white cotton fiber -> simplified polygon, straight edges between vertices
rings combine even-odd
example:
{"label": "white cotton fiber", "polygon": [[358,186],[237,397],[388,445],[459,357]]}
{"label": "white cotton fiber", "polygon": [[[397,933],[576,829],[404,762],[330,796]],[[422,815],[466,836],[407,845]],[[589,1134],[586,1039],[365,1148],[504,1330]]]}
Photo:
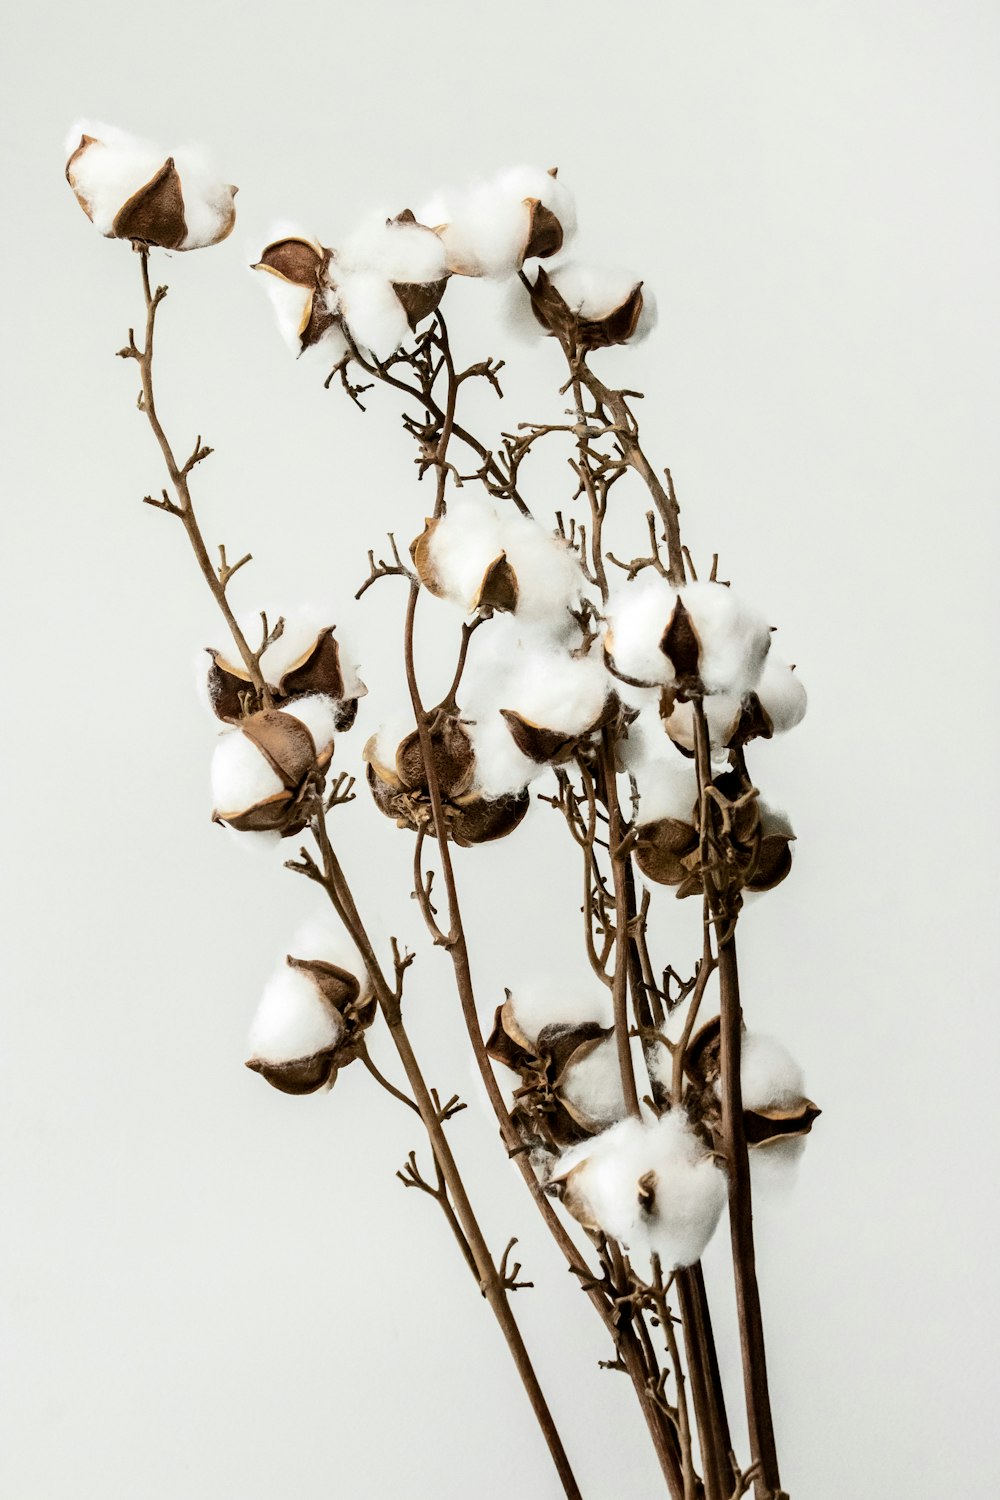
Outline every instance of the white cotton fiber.
{"label": "white cotton fiber", "polygon": [[313,980],[305,973],[283,962],[266,985],[252,1023],[248,1039],[251,1059],[273,1064],[280,1064],[306,1059],[337,1045],[343,1032],[343,1023],[337,1011],[323,1000]]}
{"label": "white cotton fiber", "polygon": [[521,266],[530,231],[530,211],[526,200],[535,198],[557,216],[567,239],[575,227],[575,212],[569,191],[547,172],[537,167],[512,168],[492,180],[474,183],[463,190],[449,190],[436,196],[419,212],[420,221],[438,230],[447,255],[449,268],[459,274],[500,278],[515,274]]}
{"label": "white cotton fiber", "polygon": [[264,271],[256,273],[261,279],[274,312],[279,331],[287,344],[297,356],[303,355],[311,362],[314,357],[321,358],[329,368],[336,364],[348,353],[348,346],[341,327],[336,323],[331,324],[314,344],[302,351],[301,341],[309,316],[311,294],[308,289],[282,279],[268,272]]}
{"label": "white cotton fiber", "polygon": [[541,1030],[547,1025],[574,1026],[595,1022],[605,1027],[612,1025],[613,1015],[610,997],[606,989],[575,988],[567,989],[557,979],[541,976],[530,976],[519,981],[511,994],[511,1008],[517,1025],[528,1041],[534,1045]]}
{"label": "white cotton fiber", "polygon": [[578,1061],[573,1061],[563,1078],[560,1090],[563,1098],[598,1129],[604,1129],[623,1119],[626,1113],[625,1101],[616,1038],[612,1035],[602,1041]]}
{"label": "white cotton fiber", "polygon": [[[564,1179],[571,1168],[583,1164],[571,1183],[603,1230],[635,1255],[658,1254],[665,1271],[696,1262],[701,1256],[714,1231],[727,1197],[725,1176],[701,1140],[694,1135],[683,1112],[675,1108],[653,1123],[630,1118],[563,1154],[554,1177]],[[653,1209],[647,1213],[640,1201],[640,1178],[655,1172]]]}
{"label": "white cotton fiber", "polygon": [[227,235],[232,227],[234,212],[233,203],[234,189],[219,179],[202,149],[196,146],[185,146],[172,153],[177,171],[180,177],[187,233],[180,247],[184,251],[215,244]]}
{"label": "white cotton fiber", "polygon": [[804,717],[807,705],[806,689],[796,671],[778,659],[771,651],[768,655],[755,690],[762,706],[771,722],[775,732],[784,732],[798,725]]}
{"label": "white cotton fiber", "polygon": [[551,282],[572,312],[587,321],[604,319],[623,305],[641,282],[641,278],[628,271],[618,268],[597,266],[576,261],[565,261],[550,273]]}
{"label": "white cotton fiber", "polygon": [[530,723],[569,734],[581,733],[591,728],[601,716],[613,686],[599,650],[592,649],[588,656],[575,659],[568,650],[538,645],[520,649],[510,662],[508,681],[504,686],[502,707],[515,712]]}
{"label": "white cotton fiber", "polygon": [[336,291],[329,303],[342,317],[356,343],[380,359],[390,356],[410,334],[406,313],[390,281],[380,274],[369,271],[339,272],[335,266]]}
{"label": "white cotton fiber", "polygon": [[800,1066],[780,1041],[771,1036],[748,1031],[742,1036],[740,1077],[744,1107],[753,1110],[772,1108],[785,1109],[798,1104],[804,1097],[804,1077]]}
{"label": "white cotton fiber", "polygon": [[472,611],[487,569],[504,550],[499,520],[495,509],[484,497],[457,495],[450,500],[447,512],[433,528],[428,543],[428,559],[437,581],[445,596],[468,613]]}
{"label": "white cotton fiber", "polygon": [[691,824],[698,795],[697,776],[694,761],[684,758],[668,746],[669,754],[659,761],[647,761],[634,773],[639,797],[639,822],[643,824],[669,818]]}
{"label": "white cotton fiber", "polygon": [[757,686],[770,645],[771,633],[766,618],[731,588],[719,583],[695,582],[684,586],[679,592],[699,639],[699,674],[708,693],[732,693],[741,696]]}
{"label": "white cotton fiber", "polygon": [[506,721],[502,718],[498,710],[484,705],[464,724],[473,746],[476,764],[473,790],[490,800],[521,791],[544,772],[547,768],[524,755],[515,744]]}
{"label": "white cotton fiber", "polygon": [[335,279],[339,279],[338,272],[370,272],[391,282],[425,284],[442,279],[447,273],[447,258],[440,237],[426,226],[408,222],[396,223],[383,214],[369,216],[338,245],[334,270]]}
{"label": "white cotton fiber", "polygon": [[579,605],[585,582],[576,554],[563,539],[547,531],[534,519],[521,515],[511,504],[498,512],[501,543],[518,580],[518,601],[516,613],[520,621],[537,624],[557,635],[568,625],[568,610]]}
{"label": "white cotton fiber", "polygon": [[294,717],[306,727],[312,736],[317,751],[320,755],[331,746],[335,737],[336,701],[325,695],[319,694],[313,694],[292,700],[282,711]]}
{"label": "white cotton fiber", "polygon": [[662,575],[647,568],[630,581],[619,583],[610,596],[606,612],[607,626],[605,644],[616,670],[643,683],[666,685],[674,680],[672,664],[659,648],[675,607],[676,592]]}
{"label": "white cotton fiber", "polygon": [[283,783],[256,746],[239,728],[225,730],[219,737],[213,756],[211,770],[211,784],[214,807],[220,813],[238,814],[284,790]]}
{"label": "white cotton fiber", "polygon": [[95,141],[73,163],[68,174],[74,190],[85,200],[94,225],[104,236],[112,235],[115,218],[126,202],[153,178],[163,165],[169,153],[116,127],[94,121],[81,120],[74,123],[66,140],[67,159],[77,149],[84,135]]}

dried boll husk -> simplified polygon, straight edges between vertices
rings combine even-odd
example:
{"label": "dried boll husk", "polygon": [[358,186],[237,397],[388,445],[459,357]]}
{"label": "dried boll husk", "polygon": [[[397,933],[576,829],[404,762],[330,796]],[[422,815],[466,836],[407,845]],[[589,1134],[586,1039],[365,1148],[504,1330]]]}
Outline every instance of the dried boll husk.
{"label": "dried boll husk", "polygon": [[105,237],[127,240],[135,244],[184,251],[221,243],[231,232],[235,222],[235,187],[217,180],[196,151],[187,149],[168,154],[113,127],[84,123],[71,131],[66,177],[85,213]]}
{"label": "dried boll husk", "polygon": [[324,960],[299,958],[288,954],[285,969],[274,976],[264,994],[250,1035],[253,1054],[245,1065],[265,1078],[273,1087],[288,1094],[303,1095],[333,1086],[339,1070],[360,1054],[364,1032],[374,1019],[376,1004],[368,984],[348,969]]}
{"label": "dried boll husk", "polygon": [[684,861],[698,849],[699,839],[695,826],[678,819],[668,817],[637,826],[634,852],[637,866],[645,878],[659,884],[679,886],[691,876],[691,867]]}
{"label": "dried boll husk", "polygon": [[213,811],[212,820],[241,832],[277,832],[288,838],[307,826],[309,815],[305,805],[309,791],[320,785],[333,753],[332,743],[318,750],[312,731],[292,713],[276,710],[263,710],[243,719],[220,740],[212,766],[217,799],[225,804]]}
{"label": "dried boll husk", "polygon": [[[363,683],[352,675],[350,696],[334,625],[321,630],[303,653],[283,670],[276,685],[268,684],[274,706],[282,709],[303,698],[321,695],[333,702],[334,729],[345,733],[353,724],[356,717],[359,699],[366,691]],[[212,661],[208,677],[209,698],[216,716],[227,722],[237,723],[256,708],[256,696],[251,679],[243,666],[230,663],[212,648],[207,648]]]}
{"label": "dried boll husk", "polygon": [[336,331],[338,320],[327,305],[326,294],[330,286],[329,269],[333,253],[316,241],[305,236],[289,234],[276,239],[267,245],[252,269],[263,273],[270,279],[268,285],[281,323],[289,316],[292,320],[289,332],[297,352],[302,353],[318,344]]}
{"label": "dried boll husk", "polygon": [[586,300],[571,298],[578,305],[572,306],[557,285],[559,273],[549,274],[544,267],[539,267],[530,291],[531,307],[535,317],[545,332],[580,350],[590,351],[632,341],[639,334],[644,307],[644,298],[641,281],[636,281],[626,289],[622,288],[620,300],[596,314],[591,314]]}
{"label": "dried boll husk", "polygon": [[[429,730],[431,753],[449,836],[463,848],[503,838],[517,827],[527,812],[530,801],[527,790],[490,799],[473,790],[476,766],[472,741],[462,722],[455,715],[440,715]],[[378,734],[370,738],[363,751],[369,787],[379,810],[396,821],[397,826],[434,835],[433,811],[418,730],[414,730],[399,743],[391,757],[386,755]]]}

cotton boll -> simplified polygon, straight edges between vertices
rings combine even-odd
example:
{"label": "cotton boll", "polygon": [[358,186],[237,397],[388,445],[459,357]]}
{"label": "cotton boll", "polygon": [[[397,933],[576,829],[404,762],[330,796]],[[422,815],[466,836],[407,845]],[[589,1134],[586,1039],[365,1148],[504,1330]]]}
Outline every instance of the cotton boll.
{"label": "cotton boll", "polygon": [[612,1036],[603,1040],[568,1067],[560,1085],[560,1093],[563,1100],[596,1128],[603,1129],[622,1119],[626,1112],[626,1108],[616,1038]]}
{"label": "cotton boll", "polygon": [[287,706],[284,711],[297,719],[304,724],[311,734],[317,750],[320,754],[331,746],[334,738],[336,726],[336,704],[334,700],[324,695],[315,694],[293,699]]}
{"label": "cotton boll", "polygon": [[219,738],[213,756],[211,770],[211,784],[214,806],[219,810],[236,812],[255,805],[282,792],[285,785],[254,743],[238,728],[223,733]]}
{"label": "cotton boll", "polygon": [[335,299],[331,304],[331,311],[336,310],[343,319],[356,343],[381,358],[391,355],[409,335],[410,331],[405,311],[389,280],[373,271],[359,271],[340,274],[335,271],[336,281]]}
{"label": "cotton boll", "polygon": [[610,998],[606,991],[586,988],[565,989],[557,979],[537,975],[521,979],[511,993],[510,1004],[516,1024],[528,1042],[534,1047],[539,1033],[545,1026],[576,1026],[594,1022],[606,1027],[612,1024],[613,1016]]}
{"label": "cotton boll", "polygon": [[391,282],[425,284],[442,279],[447,275],[447,263],[445,251],[439,236],[426,226],[416,223],[398,222],[383,215],[373,215],[357,227],[341,244],[337,252],[335,272],[371,272]]}
{"label": "cotton boll", "polygon": [[562,1156],[554,1180],[566,1182],[573,1168],[578,1169],[567,1184],[567,1203],[574,1204],[634,1255],[658,1255],[665,1271],[698,1261],[713,1233],[726,1200],[726,1178],[702,1142],[694,1135],[683,1112],[675,1108],[651,1124],[631,1117]]}
{"label": "cotton boll", "polygon": [[769,653],[763,667],[756,691],[760,703],[775,732],[784,732],[798,725],[804,717],[807,705],[806,689],[795,670],[774,657],[773,653]]}
{"label": "cotton boll", "polygon": [[[122,206],[154,177],[163,165],[168,154],[155,146],[115,127],[94,121],[80,120],[75,123],[67,138],[67,156],[71,158],[67,173],[71,186],[85,204],[94,225],[105,237],[113,234],[115,220]],[[72,160],[72,156],[86,136],[94,142]]]}
{"label": "cotton boll", "polygon": [[343,1023],[337,1011],[323,1001],[312,978],[305,972],[283,964],[276,971],[264,989],[259,1006],[252,1023],[248,1041],[251,1059],[274,1064],[288,1063],[313,1056],[337,1045],[343,1032]]}
{"label": "cotton boll", "polygon": [[554,632],[564,631],[571,622],[568,616],[569,609],[579,605],[585,582],[577,557],[564,540],[551,534],[530,517],[524,517],[510,505],[498,517],[501,543],[518,581],[518,599],[516,612],[520,620],[541,625]]}
{"label": "cotton boll", "polygon": [[757,686],[770,647],[771,633],[766,618],[738,594],[723,584],[708,582],[693,582],[680,589],[680,597],[690,617],[699,641],[699,675],[708,693],[731,693],[741,696]]}
{"label": "cotton boll", "polygon": [[652,569],[646,569],[628,582],[619,584],[610,597],[607,609],[606,648],[617,672],[646,684],[667,685],[673,681],[674,673],[671,663],[659,648],[675,607],[677,595],[666,579]]}
{"label": "cotton boll", "polygon": [[600,655],[593,651],[587,657],[575,658],[565,650],[537,649],[523,651],[511,664],[511,678],[504,691],[503,707],[512,710],[530,723],[571,734],[580,734],[592,728],[603,712],[611,689],[611,682]]}
{"label": "cotton boll", "polygon": [[495,509],[483,497],[453,497],[446,513],[433,528],[428,541],[428,560],[443,595],[469,613],[474,608],[487,568],[504,550],[500,524]]}
{"label": "cotton boll", "polygon": [[528,200],[536,200],[559,221],[563,240],[575,229],[575,211],[570,193],[558,180],[542,169],[527,167],[510,169],[491,181],[474,183],[461,192],[450,190],[433,198],[419,214],[420,221],[437,229],[446,251],[449,269],[459,274],[497,278],[514,275],[524,261],[533,222]]}
{"label": "cotton boll", "polygon": [[575,201],[572,193],[558,175],[540,167],[523,165],[510,168],[501,173],[497,180],[498,193],[512,200],[536,199],[557,218],[562,229],[564,246],[576,232],[577,220]]}
{"label": "cotton boll", "polygon": [[[266,650],[261,659],[261,666],[267,681],[276,685],[285,673],[298,662],[313,645],[320,634],[330,628],[334,613],[330,605],[307,601],[298,604],[286,612],[272,607],[265,610],[269,622],[275,622],[281,617],[283,624],[281,634]],[[352,653],[346,647],[339,627],[336,632],[341,670],[344,678],[344,698],[362,696],[366,690],[358,675]],[[248,619],[247,629],[252,628]]]}
{"label": "cotton boll", "polygon": [[607,317],[623,304],[641,283],[641,278],[622,268],[603,267],[577,261],[566,261],[549,272],[549,279],[572,312],[584,320],[595,321]]}
{"label": "cotton boll", "polygon": [[804,1078],[801,1068],[782,1043],[772,1036],[747,1031],[742,1038],[740,1075],[744,1108],[755,1110],[772,1108],[785,1109],[798,1104],[804,1097]]}
{"label": "cotton boll", "polygon": [[321,357],[331,367],[340,361],[348,352],[348,346],[341,327],[336,323],[331,323],[314,343],[302,350],[302,336],[308,324],[313,304],[313,293],[307,288],[269,274],[262,278],[281,336],[297,356]]}

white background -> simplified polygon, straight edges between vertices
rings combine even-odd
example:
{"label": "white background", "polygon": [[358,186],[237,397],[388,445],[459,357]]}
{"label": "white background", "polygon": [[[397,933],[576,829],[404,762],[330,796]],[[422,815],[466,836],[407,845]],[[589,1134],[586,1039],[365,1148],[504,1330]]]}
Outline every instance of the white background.
{"label": "white background", "polygon": [[[366,553],[393,524],[408,541],[424,512],[393,397],[376,392],[364,417],[286,355],[246,266],[274,217],[293,215],[330,243],[369,206],[398,210],[443,183],[522,159],[555,165],[577,192],[587,251],[634,264],[658,292],[661,326],[650,343],[600,369],[646,391],[646,442],[677,477],[688,543],[767,607],[812,693],[807,723],[753,760],[761,785],[791,809],[799,835],[794,877],[745,916],[742,957],[750,1022],[786,1039],[824,1110],[793,1193],[760,1199],[759,1254],[782,1473],[794,1500],[985,1500],[995,1494],[995,1169],[988,1161],[996,1088],[996,710],[993,657],[997,450],[997,7],[983,2],[733,0],[702,4],[284,4],[256,18],[240,5],[95,3],[80,9],[18,6],[5,23],[3,454],[5,676],[2,1111],[3,1494],[13,1500],[257,1500],[277,1495],[545,1500],[558,1492],[497,1333],[430,1202],[404,1193],[392,1173],[418,1139],[405,1113],[352,1068],[330,1096],[289,1100],[243,1068],[245,1033],[261,984],[315,895],[272,860],[247,857],[208,820],[207,768],[215,732],[191,690],[196,651],[223,640],[177,524],[138,503],[162,482],[151,435],[135,412],[136,371],[112,357],[141,311],[137,263],[93,232],[63,181],[62,133],[86,112],[165,141],[204,140],[240,190],[238,230],[222,248],[166,260],[160,374],[162,416],[182,449],[200,432],[218,451],[196,478],[205,531],[257,559],[233,587],[241,608],[321,598],[358,643],[372,693],[339,762],[356,767],[364,737],[393,698],[402,590],[386,582],[353,607]],[[595,1319],[545,1240],[472,1086],[445,960],[423,948],[408,991],[411,1026],[433,1082],[471,1098],[452,1134],[494,1244],[517,1232],[535,1289],[516,1303],[588,1500],[645,1500],[661,1491],[628,1386],[595,1366],[608,1352]],[[578,968],[577,864],[556,819],[540,806],[519,837],[459,860],[484,1016],[522,967]],[[511,344],[485,291],[463,286],[453,299],[460,352],[509,356],[507,407],[475,397],[484,431],[559,411],[557,350]],[[386,931],[421,938],[406,883],[410,843],[361,800],[338,819],[337,837],[362,899]],[[739,1403],[723,1234],[708,1261],[734,1410]],[[693,916],[667,899],[656,905],[663,959],[690,966]],[[561,460],[531,477],[538,499],[560,499]]]}

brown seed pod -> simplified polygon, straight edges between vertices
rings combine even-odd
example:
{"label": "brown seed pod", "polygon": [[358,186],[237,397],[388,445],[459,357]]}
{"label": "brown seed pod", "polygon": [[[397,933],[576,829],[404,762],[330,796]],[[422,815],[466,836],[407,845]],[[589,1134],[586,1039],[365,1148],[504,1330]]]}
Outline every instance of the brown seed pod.
{"label": "brown seed pod", "polygon": [[540,266],[531,290],[531,305],[535,318],[548,333],[572,341],[580,348],[587,351],[627,342],[635,333],[643,307],[641,283],[635,285],[621,304],[599,319],[585,319],[574,313],[554,285],[546,270]]}

